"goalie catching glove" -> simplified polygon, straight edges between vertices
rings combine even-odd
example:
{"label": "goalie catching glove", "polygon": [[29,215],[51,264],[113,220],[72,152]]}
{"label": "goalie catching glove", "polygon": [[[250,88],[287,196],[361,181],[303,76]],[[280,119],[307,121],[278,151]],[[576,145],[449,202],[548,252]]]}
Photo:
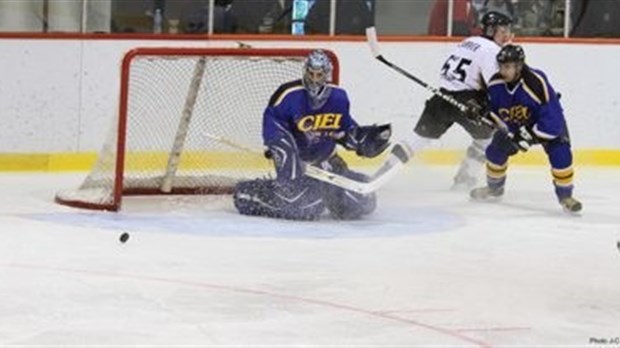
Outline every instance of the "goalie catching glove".
{"label": "goalie catching glove", "polygon": [[389,141],[392,133],[390,124],[385,124],[383,125],[359,126],[354,127],[345,133],[338,141],[342,145],[347,149],[355,151],[358,156],[373,158],[379,155],[390,145]]}

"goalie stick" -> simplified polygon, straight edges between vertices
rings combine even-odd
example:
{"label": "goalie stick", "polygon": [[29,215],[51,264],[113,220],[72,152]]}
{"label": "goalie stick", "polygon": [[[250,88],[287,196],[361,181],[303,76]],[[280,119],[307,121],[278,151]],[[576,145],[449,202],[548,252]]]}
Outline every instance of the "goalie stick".
{"label": "goalie stick", "polygon": [[[305,168],[305,175],[306,175],[320,181],[352,191],[362,194],[368,194],[375,191],[386,183],[390,178],[381,175],[375,176],[368,182],[357,181],[341,175],[333,173],[312,165],[307,165]],[[237,149],[263,156],[263,152],[254,149],[244,144],[241,144],[221,136],[207,133],[203,133],[203,135],[213,140]]]}

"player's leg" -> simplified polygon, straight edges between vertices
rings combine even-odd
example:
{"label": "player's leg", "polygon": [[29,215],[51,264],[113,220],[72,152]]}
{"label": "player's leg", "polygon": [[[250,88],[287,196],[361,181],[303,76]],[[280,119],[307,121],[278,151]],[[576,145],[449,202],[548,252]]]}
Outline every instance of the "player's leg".
{"label": "player's leg", "polygon": [[439,139],[452,125],[454,123],[449,115],[447,115],[452,109],[457,110],[457,109],[441,98],[437,96],[434,96],[427,100],[421,115],[413,130],[415,140],[420,144],[419,148],[413,148],[414,153],[427,143],[434,139]]}
{"label": "player's leg", "polygon": [[573,197],[573,191],[574,187],[573,182],[574,172],[572,164],[573,158],[570,143],[568,136],[561,136],[550,141],[544,142],[543,146],[550,162],[551,166],[551,170],[555,192],[559,202],[565,210],[572,212],[579,212],[582,208],[582,204]]}
{"label": "player's leg", "polygon": [[310,178],[304,177],[297,180],[287,182],[283,182],[271,179],[258,179],[240,182],[235,186],[233,198],[235,206],[240,213],[246,215],[260,216],[296,220],[314,220],[319,218],[325,208],[325,205],[322,198],[322,184]]}
{"label": "player's leg", "polygon": [[488,138],[486,139],[473,139],[471,144],[467,147],[465,158],[462,160],[456,175],[455,175],[454,180],[453,189],[470,188],[478,182],[478,178],[485,162],[485,150],[492,140]]}
{"label": "player's leg", "polygon": [[[452,116],[455,122],[462,126],[467,133],[472,137],[472,142],[467,149],[466,156],[461,163],[454,179],[454,189],[467,188],[473,187],[477,182],[485,161],[485,151],[491,140],[494,130],[485,124],[473,122],[457,111],[453,111]],[[471,99],[475,100],[478,105],[485,105],[486,101],[486,94],[478,91],[466,91],[455,94],[455,99],[464,103]]]}
{"label": "player's leg", "polygon": [[[357,193],[329,184],[323,184],[323,198],[326,206],[329,211],[331,216],[337,219],[348,220],[358,219],[365,215],[372,213],[376,207],[376,194],[374,193],[364,195]],[[334,156],[323,164],[324,169],[331,171],[352,179],[360,181],[364,181],[368,179],[366,175],[349,170],[345,162],[338,156]]]}
{"label": "player's leg", "polygon": [[452,126],[453,122],[447,115],[451,108],[457,110],[441,98],[437,96],[434,96],[425,102],[425,107],[421,115],[414,128],[413,136],[411,139],[407,139],[406,143],[408,152],[412,154],[427,146],[429,142],[435,139],[438,139]]}
{"label": "player's leg", "polygon": [[471,198],[475,200],[488,200],[497,199],[503,195],[507,175],[508,161],[509,157],[517,153],[517,151],[508,138],[502,133],[497,132],[492,141],[485,151],[486,157],[487,185],[473,190],[470,193]]}

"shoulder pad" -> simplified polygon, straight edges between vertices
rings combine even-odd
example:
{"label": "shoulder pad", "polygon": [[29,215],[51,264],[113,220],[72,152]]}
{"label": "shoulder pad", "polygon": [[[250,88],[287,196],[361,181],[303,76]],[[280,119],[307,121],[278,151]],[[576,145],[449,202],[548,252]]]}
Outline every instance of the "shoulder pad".
{"label": "shoulder pad", "polygon": [[550,98],[550,93],[548,84],[543,74],[531,69],[527,68],[523,70],[523,84],[524,88],[529,95],[540,104],[545,104],[549,102]]}
{"label": "shoulder pad", "polygon": [[288,94],[294,91],[304,88],[303,83],[301,79],[283,83],[278,89],[274,92],[269,101],[269,106],[275,106],[279,105],[286,96]]}
{"label": "shoulder pad", "polygon": [[489,88],[494,85],[500,84],[504,84],[505,82],[500,73],[495,73],[490,80],[488,85],[487,87]]}

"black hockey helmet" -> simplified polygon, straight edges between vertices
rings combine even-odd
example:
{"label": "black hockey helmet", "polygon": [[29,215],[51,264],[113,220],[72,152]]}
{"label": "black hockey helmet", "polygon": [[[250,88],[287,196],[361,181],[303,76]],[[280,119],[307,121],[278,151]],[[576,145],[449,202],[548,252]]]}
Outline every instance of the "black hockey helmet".
{"label": "black hockey helmet", "polygon": [[523,63],[525,62],[525,55],[524,51],[522,47],[518,45],[508,44],[502,48],[496,57],[497,61],[499,64],[512,62]]}
{"label": "black hockey helmet", "polygon": [[496,26],[506,26],[510,25],[514,22],[511,17],[503,13],[496,11],[491,11],[486,13],[485,13],[481,20],[483,35],[488,36],[493,36]]}

